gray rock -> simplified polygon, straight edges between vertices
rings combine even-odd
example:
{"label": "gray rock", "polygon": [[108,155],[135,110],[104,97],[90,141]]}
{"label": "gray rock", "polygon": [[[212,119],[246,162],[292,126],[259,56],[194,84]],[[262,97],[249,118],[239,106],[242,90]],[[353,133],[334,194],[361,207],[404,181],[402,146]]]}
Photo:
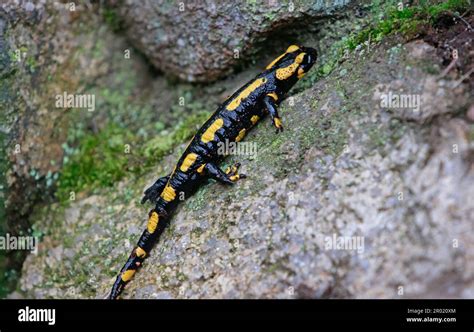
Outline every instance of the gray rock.
{"label": "gray rock", "polygon": [[[423,70],[420,61],[441,62],[429,46],[419,42],[406,45],[390,39],[375,46],[370,53],[354,53],[333,73],[282,103],[280,112],[286,131],[276,137],[270,122],[262,123],[245,138],[258,144],[258,157],[238,156],[229,158],[228,163],[239,161],[244,165],[248,178],[231,187],[210,183],[182,204],[172,218],[170,226],[124,293],[125,298],[389,298],[472,297],[474,274],[474,236],[472,232],[474,181],[472,128],[461,112],[473,104],[472,93],[464,83],[454,88],[448,77],[439,80],[432,74]],[[51,222],[65,219],[65,210],[39,215],[37,224],[49,230],[37,256],[30,255],[24,264],[20,287],[26,297],[92,298],[105,296],[139,235],[128,230],[145,228],[147,208],[126,200],[122,188],[130,188],[137,197],[156,174],[151,172],[148,178],[126,178],[113,188],[71,203],[71,207],[81,210],[79,222],[72,224]],[[422,95],[434,94],[432,100],[424,99],[418,114],[409,108],[384,108],[380,102],[380,94],[388,91]],[[162,172],[171,170],[178,150],[162,161]],[[49,265],[50,254],[63,247],[62,262]],[[346,73],[342,81],[336,74],[345,69]],[[119,202],[125,209],[110,208]],[[285,145],[293,142],[294,150]]]}
{"label": "gray rock", "polygon": [[297,20],[302,27],[307,22],[340,11],[350,0],[328,2],[320,1],[297,1],[293,2],[269,1],[265,2],[238,0],[240,1],[218,1],[170,2],[162,0],[148,0],[139,2],[127,0],[115,6],[116,10],[124,21],[127,35],[137,48],[145,54],[152,63],[166,75],[178,77],[185,81],[209,82],[228,74],[243,58],[249,60],[259,48],[258,44],[264,37],[284,28]]}

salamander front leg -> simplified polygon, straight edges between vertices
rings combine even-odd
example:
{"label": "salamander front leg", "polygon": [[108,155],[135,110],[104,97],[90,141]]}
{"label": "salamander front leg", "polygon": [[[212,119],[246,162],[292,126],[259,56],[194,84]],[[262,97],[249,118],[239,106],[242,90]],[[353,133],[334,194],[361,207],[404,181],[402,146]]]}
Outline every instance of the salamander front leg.
{"label": "salamander front leg", "polygon": [[272,119],[273,123],[276,128],[276,132],[278,133],[283,131],[283,128],[281,120],[278,114],[277,107],[274,98],[269,95],[268,95],[264,97],[263,101]]}
{"label": "salamander front leg", "polygon": [[212,163],[208,163],[205,167],[208,175],[219,182],[227,184],[232,184],[238,180],[246,177],[246,174],[238,174],[238,169],[241,165],[238,163],[228,168],[225,172],[221,170],[218,166]]}
{"label": "salamander front leg", "polygon": [[238,171],[241,165],[240,163],[235,163],[234,165],[227,167],[226,171],[225,172],[231,181],[235,182],[237,180],[246,178],[246,175],[244,174],[239,174]]}

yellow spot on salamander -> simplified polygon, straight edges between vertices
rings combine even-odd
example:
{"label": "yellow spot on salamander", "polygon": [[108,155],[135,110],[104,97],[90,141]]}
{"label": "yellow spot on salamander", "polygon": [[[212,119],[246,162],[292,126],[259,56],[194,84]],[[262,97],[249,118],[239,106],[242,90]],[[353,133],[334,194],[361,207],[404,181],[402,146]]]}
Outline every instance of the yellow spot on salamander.
{"label": "yellow spot on salamander", "polygon": [[237,175],[234,175],[228,178],[232,181],[236,181],[240,178],[239,174],[235,174]]}
{"label": "yellow spot on salamander", "polygon": [[137,257],[142,258],[146,256],[146,254],[145,249],[144,251],[141,247],[137,247],[135,251]]}
{"label": "yellow spot on salamander", "polygon": [[255,115],[253,116],[252,116],[250,120],[254,126],[258,121],[259,119],[259,116]]}
{"label": "yellow spot on salamander", "polygon": [[291,47],[290,45],[286,51],[286,53],[290,53],[296,51],[300,49],[299,46],[295,45],[291,45]]}
{"label": "yellow spot on salamander", "polygon": [[236,173],[238,169],[237,166],[234,165],[232,166],[227,167],[227,169],[225,171],[226,174],[230,174],[231,172]]}
{"label": "yellow spot on salamander", "polygon": [[197,154],[193,153],[189,153],[183,161],[182,166],[181,164],[180,169],[182,172],[186,172],[193,164],[196,160],[198,156]]}
{"label": "yellow spot on salamander", "polygon": [[128,270],[126,270],[126,271],[122,273],[121,279],[125,282],[127,282],[132,279],[132,278],[134,275],[136,271],[132,269]]}
{"label": "yellow spot on salamander", "polygon": [[301,53],[295,58],[295,62],[299,64],[301,64],[303,62],[304,56],[307,54],[303,52]]}
{"label": "yellow spot on salamander", "polygon": [[201,174],[202,172],[203,174],[204,169],[206,165],[207,164],[202,164],[197,170],[197,172]]}
{"label": "yellow spot on salamander", "polygon": [[305,73],[303,69],[304,68],[299,68],[298,71],[297,75],[298,79],[300,79],[304,77]]}
{"label": "yellow spot on salamander", "polygon": [[303,61],[303,59],[305,55],[304,51],[298,55],[293,63],[286,67],[277,69],[276,71],[276,75],[277,79],[282,80],[288,79],[290,77],[295,73],[299,66]]}
{"label": "yellow spot on salamander", "polygon": [[258,78],[260,79],[256,79],[250,84],[242,91],[240,92],[238,96],[229,103],[226,108],[227,110],[232,111],[236,109],[240,104],[242,100],[246,99],[249,95],[262,85],[266,83],[267,79],[265,78]]}
{"label": "yellow spot on salamander", "polygon": [[246,132],[246,129],[242,129],[239,133],[235,139],[236,142],[240,142],[244,137]]}
{"label": "yellow spot on salamander", "polygon": [[299,65],[299,64],[295,62],[286,67],[282,68],[276,70],[276,75],[277,79],[282,80],[288,79],[290,77],[294,74],[297,69]]}
{"label": "yellow spot on salamander", "polygon": [[282,123],[280,119],[281,118],[274,118],[274,123],[277,128],[281,128],[282,127]]}
{"label": "yellow spot on salamander", "polygon": [[168,183],[160,196],[166,201],[168,202],[173,201],[176,197],[176,193],[174,188],[172,188]]}
{"label": "yellow spot on salamander", "polygon": [[157,212],[153,212],[150,217],[148,221],[147,228],[148,232],[150,233],[154,233],[158,224],[159,218]]}
{"label": "yellow spot on salamander", "polygon": [[296,51],[300,49],[299,48],[297,45],[292,45],[288,47],[285,53],[282,54],[271,62],[269,65],[267,65],[266,69],[270,69],[282,58],[288,53],[291,53]]}
{"label": "yellow spot on salamander", "polygon": [[276,93],[272,92],[273,93],[269,93],[268,96],[272,97],[276,102],[278,99],[278,97]]}
{"label": "yellow spot on salamander", "polygon": [[214,140],[215,133],[222,127],[224,123],[223,119],[219,118],[214,121],[204,133],[201,138],[201,141],[205,143],[207,143]]}

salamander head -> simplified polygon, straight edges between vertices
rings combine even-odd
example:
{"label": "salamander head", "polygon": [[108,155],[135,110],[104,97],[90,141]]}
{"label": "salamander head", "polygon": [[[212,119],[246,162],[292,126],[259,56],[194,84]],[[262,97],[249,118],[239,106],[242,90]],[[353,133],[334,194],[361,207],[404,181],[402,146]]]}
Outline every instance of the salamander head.
{"label": "salamander head", "polygon": [[310,70],[315,63],[317,59],[317,53],[316,49],[309,47],[303,47],[302,46],[300,55],[304,54],[302,63],[300,65],[299,69],[300,73],[298,73],[299,79],[307,72]]}
{"label": "salamander head", "polygon": [[266,68],[268,70],[275,71],[276,78],[280,81],[284,81],[291,82],[291,85],[295,83],[299,79],[300,79],[309,71],[316,61],[317,57],[317,52],[314,48],[292,45],[285,52],[269,64]]}

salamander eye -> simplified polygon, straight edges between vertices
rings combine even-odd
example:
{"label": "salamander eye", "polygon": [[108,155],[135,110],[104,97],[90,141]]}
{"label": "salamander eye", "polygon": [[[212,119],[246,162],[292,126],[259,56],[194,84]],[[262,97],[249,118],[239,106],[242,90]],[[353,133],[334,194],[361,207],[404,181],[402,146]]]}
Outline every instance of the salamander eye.
{"label": "salamander eye", "polygon": [[306,53],[306,57],[304,59],[304,63],[309,64],[313,64],[316,62],[317,58],[317,53],[316,49],[309,47],[303,47],[302,50]]}

